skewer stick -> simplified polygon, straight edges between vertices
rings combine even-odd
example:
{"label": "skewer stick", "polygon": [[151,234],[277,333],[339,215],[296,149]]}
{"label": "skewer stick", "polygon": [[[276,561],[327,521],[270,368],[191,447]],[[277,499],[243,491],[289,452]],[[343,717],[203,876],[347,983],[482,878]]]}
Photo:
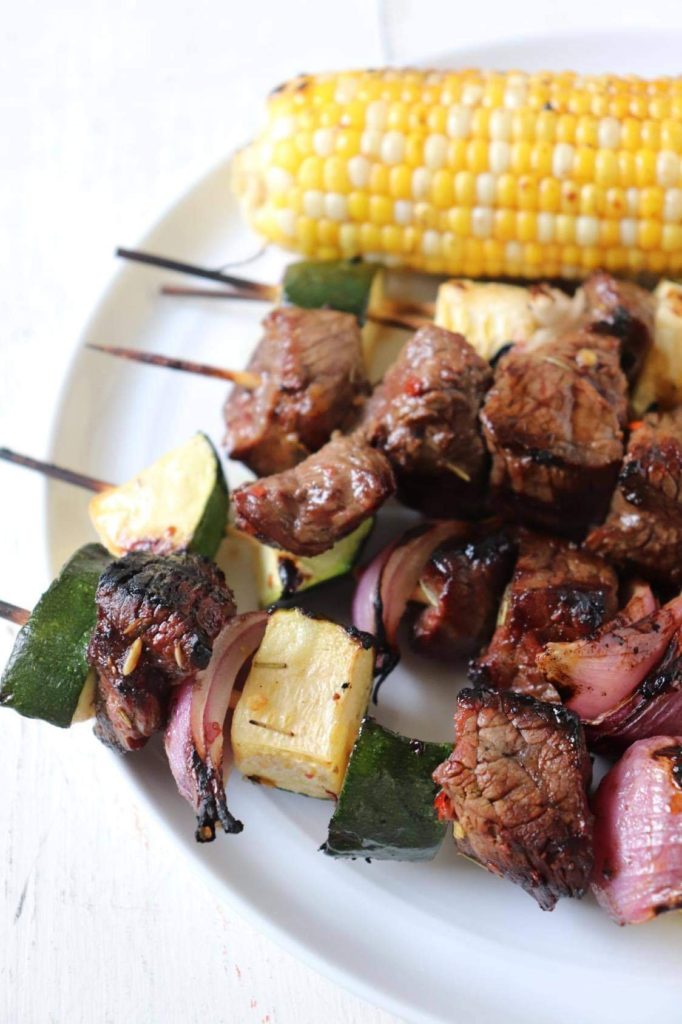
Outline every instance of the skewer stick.
{"label": "skewer stick", "polygon": [[0,618],[10,621],[20,626],[25,625],[31,615],[30,611],[5,601],[0,600]]}
{"label": "skewer stick", "polygon": [[109,489],[112,485],[101,480],[67,469],[58,466],[54,464],[26,456],[4,447],[0,447],[0,459],[41,473],[48,477],[62,481],[95,492],[99,492]]}
{"label": "skewer stick", "polygon": [[137,250],[119,248],[115,251],[117,257],[145,264],[223,283],[243,292],[250,292],[252,299],[277,302],[280,290],[276,287],[227,274],[220,270],[213,270],[192,264]]}
{"label": "skewer stick", "polygon": [[[365,315],[367,320],[380,325],[412,331],[433,320],[433,308],[428,304],[405,305],[389,301],[383,301],[379,312],[369,312]],[[216,299],[244,300],[249,301],[259,297],[250,292],[233,289],[203,288],[169,285],[163,285],[160,290],[163,295],[178,297],[190,297]]]}
{"label": "skewer stick", "polygon": [[210,365],[172,357],[156,353],[151,353],[123,347],[98,345],[90,343],[86,347],[95,351],[136,362],[200,375],[232,382],[248,390],[253,390],[260,386],[262,379],[260,375],[249,371],[242,371],[230,370]]}

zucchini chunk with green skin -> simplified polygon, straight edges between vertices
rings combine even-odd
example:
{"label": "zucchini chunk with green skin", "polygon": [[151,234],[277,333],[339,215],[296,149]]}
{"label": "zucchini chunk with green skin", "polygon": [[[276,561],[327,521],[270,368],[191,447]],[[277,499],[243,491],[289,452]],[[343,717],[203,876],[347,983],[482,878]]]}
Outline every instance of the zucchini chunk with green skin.
{"label": "zucchini chunk with green skin", "polygon": [[444,838],[447,823],[439,821],[433,803],[438,790],[431,776],[436,767],[451,754],[453,744],[426,742],[410,739],[385,728],[368,716],[363,721],[352,752],[343,788],[329,826],[328,838],[322,849],[329,855],[337,857],[366,857],[385,860],[429,860],[435,856]]}
{"label": "zucchini chunk with green skin", "polygon": [[118,557],[131,550],[143,548],[162,554],[188,549],[213,558],[225,532],[228,507],[228,488],[216,450],[206,435],[198,432],[187,442],[167,453],[128,482],[97,494],[91,499],[89,509],[92,522],[101,540],[111,553]]}
{"label": "zucchini chunk with green skin", "polygon": [[263,640],[254,658],[233,718],[231,735],[235,764],[242,774],[256,781],[306,795],[322,798],[334,798],[340,792],[349,756],[371,693],[374,661],[372,637],[326,620],[314,618],[298,609],[279,609],[270,616]]}
{"label": "zucchini chunk with green skin", "polygon": [[298,261],[289,265],[285,271],[282,286],[282,301],[303,308],[328,308],[355,315],[361,325],[365,320],[368,310],[377,300],[377,292],[382,290],[380,266],[358,261],[330,260],[326,261]]}
{"label": "zucchini chunk with green skin", "polygon": [[111,555],[99,544],[90,544],[79,549],[63,567],[59,575],[39,600],[29,620],[18,634],[10,659],[0,680],[0,706],[10,707],[25,717],[38,718],[60,727],[65,727],[94,714],[95,679],[87,660],[87,649],[97,618],[95,595],[101,574],[111,561]]}
{"label": "zucchini chunk with green skin", "polygon": [[331,549],[317,556],[303,557],[274,548],[256,541],[257,551],[259,584],[258,588],[260,607],[266,607],[335,578],[347,574],[357,561],[374,524],[374,520],[370,518],[359,526],[353,533],[337,542]]}

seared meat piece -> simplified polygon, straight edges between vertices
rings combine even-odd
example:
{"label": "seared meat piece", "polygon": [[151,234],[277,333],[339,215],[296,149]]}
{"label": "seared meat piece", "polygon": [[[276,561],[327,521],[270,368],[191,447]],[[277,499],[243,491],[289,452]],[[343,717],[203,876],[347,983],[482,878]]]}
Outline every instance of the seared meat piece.
{"label": "seared meat piece", "polygon": [[451,542],[436,550],[421,575],[418,588],[429,604],[415,619],[412,632],[413,644],[420,653],[445,660],[455,660],[472,654],[491,638],[502,593],[510,577],[514,563],[515,545],[505,533],[496,533],[465,544]]}
{"label": "seared meat piece", "polygon": [[440,518],[451,518],[474,515],[480,511],[487,479],[488,459],[478,423],[479,410],[492,380],[492,371],[461,335],[430,325],[420,329],[404,347],[398,359],[388,371],[366,407],[363,425],[368,441],[387,455],[395,472],[399,500],[427,515]]}
{"label": "seared meat piece", "polygon": [[591,531],[586,543],[589,549],[598,552],[616,564],[638,572],[650,579],[677,588],[682,582],[682,407],[672,413],[649,414],[642,425],[632,433],[609,515],[605,523]]}
{"label": "seared meat piece", "polygon": [[359,435],[336,437],[315,454],[293,469],[243,485],[232,494],[237,527],[264,542],[302,556],[317,555],[330,548],[339,540],[350,533],[377,510],[393,493],[395,486],[390,464],[382,453],[368,446]]}
{"label": "seared meat piece", "polygon": [[365,373],[360,328],[352,315],[331,310],[282,307],[271,312],[264,321],[265,332],[248,365],[248,369],[262,376],[262,384],[253,391],[235,387],[227,400],[224,411],[226,427],[225,447],[230,457],[242,461],[258,475],[266,475],[290,468],[324,445],[333,431],[351,426],[358,413],[358,403],[369,388]]}
{"label": "seared meat piece", "polygon": [[165,726],[170,687],[207,666],[211,657],[213,641],[235,610],[232,594],[220,569],[208,559],[194,554],[177,554],[162,556],[140,551],[130,553],[110,565],[101,577],[96,596],[98,620],[88,648],[88,660],[98,674],[96,733],[102,741],[123,751],[140,749],[151,735]]}
{"label": "seared meat piece", "polygon": [[500,689],[512,689],[548,700],[558,700],[558,694],[535,663],[547,643],[577,640],[589,635],[616,614],[618,581],[615,572],[599,558],[566,542],[543,536],[521,533],[519,557],[504,601],[501,619],[486,652],[470,666],[470,675],[473,681]]}
{"label": "seared meat piece", "polygon": [[653,512],[682,517],[682,406],[669,413],[654,413],[646,416],[639,427],[633,431],[619,478],[619,487],[625,499],[632,504]]}
{"label": "seared meat piece", "polygon": [[455,716],[456,740],[451,757],[437,768],[432,778],[443,788],[435,803],[442,817],[453,820],[455,843],[459,851],[498,875],[521,885],[546,910],[552,910],[560,896],[583,897],[592,871],[592,820],[586,796],[592,768],[578,719],[565,708],[549,705],[523,695],[470,689],[460,692]]}
{"label": "seared meat piece", "polygon": [[623,431],[627,410],[627,383],[619,365],[619,341],[615,338],[581,330],[528,351],[518,345],[498,362],[494,383],[481,413],[485,436],[492,458],[491,489],[494,507],[522,522],[574,536],[605,516],[623,455]]}
{"label": "seared meat piece", "polygon": [[588,319],[593,330],[619,339],[621,346],[621,366],[630,381],[634,381],[638,375],[647,353],[653,342],[655,302],[653,295],[635,284],[616,279],[602,271],[597,271],[589,277],[583,286],[588,307]]}
{"label": "seared meat piece", "polygon": [[682,736],[672,732],[634,743],[601,782],[593,800],[595,865],[593,879],[593,890],[600,905],[620,924],[642,923],[662,913],[682,907],[682,745]]}

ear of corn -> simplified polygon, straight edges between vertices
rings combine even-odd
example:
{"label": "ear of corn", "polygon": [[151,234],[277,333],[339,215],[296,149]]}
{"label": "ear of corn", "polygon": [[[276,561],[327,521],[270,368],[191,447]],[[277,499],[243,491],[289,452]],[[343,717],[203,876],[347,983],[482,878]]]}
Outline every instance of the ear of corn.
{"label": "ear of corn", "polygon": [[635,77],[583,76],[572,73],[431,72],[386,70],[299,77],[276,90],[269,99],[265,131],[235,160],[234,183],[254,227],[269,240],[319,260],[358,256],[429,272],[460,276],[582,277],[598,266],[614,272],[682,272],[682,79],[641,80]]}

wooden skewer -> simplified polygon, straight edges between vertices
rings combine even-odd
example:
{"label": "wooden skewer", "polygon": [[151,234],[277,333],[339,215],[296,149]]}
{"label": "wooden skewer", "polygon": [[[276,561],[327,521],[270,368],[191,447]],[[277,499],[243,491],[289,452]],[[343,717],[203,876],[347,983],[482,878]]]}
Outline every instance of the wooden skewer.
{"label": "wooden skewer", "polygon": [[101,492],[108,489],[113,485],[98,479],[67,469],[58,466],[54,464],[23,455],[5,447],[0,447],[0,459],[41,473],[48,477],[72,484],[94,492]]}
{"label": "wooden skewer", "polygon": [[0,600],[0,617],[17,625],[21,626],[25,625],[31,615],[30,611],[5,601]]}
{"label": "wooden skewer", "polygon": [[[425,324],[431,322],[433,315],[433,309],[428,315],[426,304],[423,308],[418,305],[404,307],[400,304],[391,302],[382,302],[380,313],[370,312],[366,313],[366,320],[381,325],[405,330],[414,331]],[[200,288],[183,286],[163,285],[160,290],[163,295],[178,297],[195,297],[200,298],[242,300],[251,301],[256,297],[249,291],[244,292],[234,289]],[[402,309],[407,314],[403,316]]]}
{"label": "wooden skewer", "polygon": [[116,253],[117,257],[190,275],[216,281],[230,286],[241,292],[249,292],[252,299],[260,299],[266,301],[278,301],[279,290],[276,286],[272,286],[227,274],[220,270],[213,270],[173,259],[142,251],[123,248],[117,248]]}
{"label": "wooden skewer", "polygon": [[[282,296],[280,287],[229,275],[223,272],[137,250],[118,248],[115,253],[118,257],[219,282],[230,287],[224,290],[196,289],[173,286],[163,286],[161,290],[163,294],[178,296],[191,296],[209,298],[256,300],[278,302]],[[382,325],[414,330],[433,319],[434,308],[432,303],[415,303],[384,299],[378,310],[368,312],[367,319]]]}
{"label": "wooden skewer", "polygon": [[253,390],[259,387],[262,382],[261,376],[253,372],[224,369],[219,367],[155,353],[151,353],[123,347],[98,345],[90,343],[86,347],[92,350],[132,361],[200,375],[232,382],[248,390]]}

